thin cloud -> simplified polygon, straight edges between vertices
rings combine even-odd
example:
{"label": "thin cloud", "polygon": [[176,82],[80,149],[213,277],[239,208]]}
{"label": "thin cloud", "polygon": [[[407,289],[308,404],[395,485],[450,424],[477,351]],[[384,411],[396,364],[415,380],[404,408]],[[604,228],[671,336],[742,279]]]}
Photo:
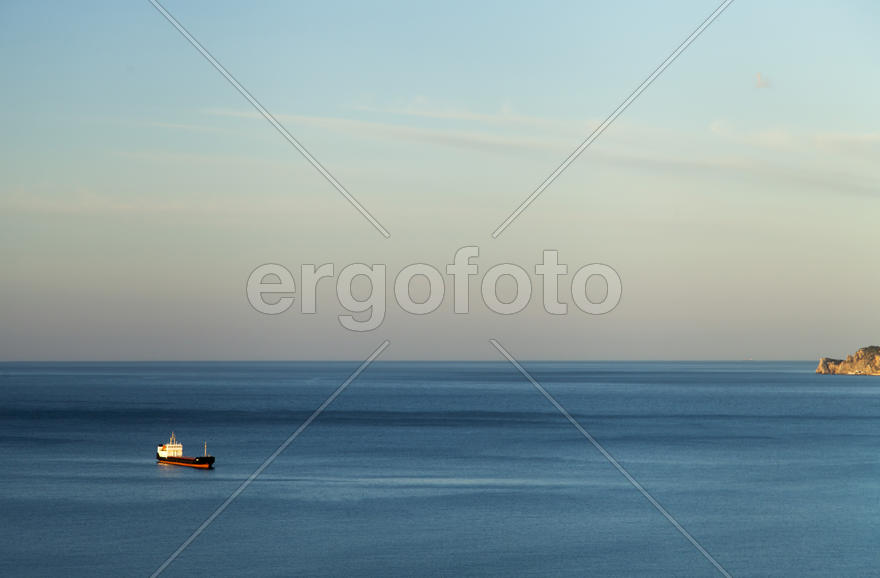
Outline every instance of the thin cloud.
{"label": "thin cloud", "polygon": [[[275,117],[280,121],[299,125],[312,126],[344,133],[356,137],[379,138],[390,140],[408,140],[461,148],[477,148],[487,150],[564,150],[569,146],[568,140],[515,135],[501,135],[485,131],[453,130],[413,126],[400,124],[358,120],[339,117],[331,117],[276,114]],[[260,118],[256,112],[219,109],[207,109],[206,113],[219,116],[247,118]]]}
{"label": "thin cloud", "polygon": [[814,141],[818,146],[833,149],[844,152],[851,153],[855,152],[864,153],[870,152],[876,155],[878,147],[880,147],[880,133],[821,133],[814,136]]}
{"label": "thin cloud", "polygon": [[[510,107],[503,107],[499,113],[488,114],[450,108],[427,106],[423,100],[416,100],[414,105],[398,108],[384,108],[359,105],[354,110],[369,113],[402,117],[399,122],[385,120],[367,120],[337,117],[279,114],[273,115],[280,121],[303,126],[313,126],[362,138],[378,138],[394,141],[406,140],[458,148],[473,148],[491,151],[505,151],[530,150],[566,153],[583,140],[601,121],[597,119],[564,120],[515,114]],[[664,130],[644,125],[633,125],[621,120],[603,139],[603,144],[610,143],[627,147],[641,147],[645,141],[670,133]],[[201,111],[206,114],[225,117],[257,119],[260,115],[250,110],[212,108]],[[456,123],[408,123],[405,118],[413,118],[443,121],[461,121]]]}
{"label": "thin cloud", "polygon": [[758,130],[741,129],[726,120],[716,120],[709,124],[708,129],[711,134],[727,141],[751,147],[793,152],[834,153],[842,155],[851,155],[855,153],[876,155],[880,146],[880,133],[874,132],[857,133],[853,132],[797,132],[783,128],[775,127]]}
{"label": "thin cloud", "polygon": [[[163,198],[156,195],[115,195],[85,190],[80,190],[51,195],[20,191],[0,197],[0,209],[5,213],[41,216],[80,217],[131,217],[139,219],[159,219],[168,218],[190,222],[214,223],[218,222],[251,223],[258,218],[271,218],[277,215],[301,213],[306,209],[298,198],[277,195],[256,203],[250,197],[209,196],[180,196],[172,198]],[[317,217],[324,213],[331,214],[332,206],[319,206],[315,200],[309,203],[309,209]]]}
{"label": "thin cloud", "polygon": [[234,132],[227,127],[220,127],[212,125],[205,125],[157,120],[125,118],[97,116],[99,117],[85,117],[91,121],[109,123],[131,127],[165,129],[174,131],[178,131],[200,133],[225,133],[229,134]]}
{"label": "thin cloud", "polygon": [[742,130],[723,120],[716,120],[709,124],[710,133],[725,140],[748,146],[777,150],[792,150],[805,143],[805,139],[801,136],[783,128],[768,128],[761,130]]}
{"label": "thin cloud", "polygon": [[433,105],[424,99],[415,99],[410,105],[391,107],[377,107],[366,105],[358,105],[353,108],[359,111],[384,114],[442,120],[457,120],[473,122],[489,125],[510,127],[515,126],[522,126],[570,132],[573,126],[583,125],[585,121],[570,121],[518,114],[509,106],[503,106],[498,113],[482,113],[448,107]]}

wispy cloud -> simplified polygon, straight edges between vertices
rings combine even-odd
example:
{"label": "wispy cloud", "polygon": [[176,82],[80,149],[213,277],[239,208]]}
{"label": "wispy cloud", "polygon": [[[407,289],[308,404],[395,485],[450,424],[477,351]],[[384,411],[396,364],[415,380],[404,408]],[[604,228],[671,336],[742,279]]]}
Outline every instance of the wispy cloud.
{"label": "wispy cloud", "polygon": [[[875,157],[880,147],[880,133],[801,132],[782,127],[754,129],[743,128],[730,121],[719,120],[710,124],[707,133],[688,133],[637,125],[614,127],[618,134],[589,153],[597,162],[631,171],[648,171],[676,178],[723,179],[728,182],[748,182],[757,190],[778,191],[802,190],[806,192],[879,196],[880,186],[876,175],[863,160]],[[379,139],[391,142],[415,142],[462,149],[473,149],[501,153],[539,151],[567,152],[580,135],[578,124],[515,114],[508,108],[489,114],[431,106],[425,101],[399,108],[357,107],[362,112],[406,117],[400,123],[339,117],[277,114],[277,118],[292,127],[312,127],[345,135],[355,139]],[[108,198],[93,204],[82,198],[76,202],[59,205],[51,201],[19,201],[17,207],[48,212],[87,212],[99,206],[103,212],[142,212],[184,214],[205,208],[173,202],[155,202],[146,207],[140,204]],[[119,151],[119,155],[155,163],[215,164],[284,169],[288,165],[284,161],[246,157],[172,153],[160,151]],[[261,119],[256,112],[239,109],[209,109],[202,112],[215,117]],[[208,210],[227,215],[247,214],[249,209],[222,202]],[[407,123],[406,118],[462,121],[449,124],[459,128],[447,128],[445,123]],[[689,143],[690,152],[678,151],[670,143]],[[731,146],[717,149],[718,139]]]}
{"label": "wispy cloud", "polygon": [[233,166],[245,168],[265,170],[274,169],[278,171],[287,171],[291,165],[287,161],[257,156],[245,155],[215,154],[149,149],[140,149],[138,150],[114,150],[111,154],[117,157],[152,163],[186,166],[202,166],[229,167]]}
{"label": "wispy cloud", "polygon": [[248,197],[188,195],[172,198],[159,195],[115,195],[95,192],[90,190],[79,189],[55,194],[39,194],[23,191],[17,191],[0,196],[0,210],[5,214],[13,214],[86,218],[91,217],[134,217],[140,219],[160,219],[165,218],[189,222],[222,223],[251,223],[258,218],[266,219],[279,215],[301,214],[306,210],[320,216],[323,210],[326,214],[332,214],[332,207],[312,200],[305,204],[290,196],[274,195],[268,199],[263,197],[258,201]]}
{"label": "wispy cloud", "polygon": [[[407,140],[454,147],[478,148],[485,150],[564,150],[571,145],[568,139],[556,138],[539,138],[532,136],[500,134],[487,131],[469,130],[457,130],[335,117],[275,114],[280,121],[295,125],[315,127],[334,131],[361,138],[378,138],[390,140]],[[242,110],[208,109],[206,113],[219,116],[247,118],[259,118],[257,113]]]}
{"label": "wispy cloud", "polygon": [[164,122],[158,121],[152,121],[144,124],[152,127],[197,132],[220,133],[226,133],[230,131],[223,128],[209,125],[200,125],[185,123]]}
{"label": "wispy cloud", "polygon": [[794,131],[786,128],[774,127],[759,129],[748,129],[740,128],[727,120],[715,120],[708,126],[710,134],[728,141],[749,147],[787,151],[812,152],[833,152],[846,155],[853,153],[871,153],[875,156],[880,145],[880,133],[872,132],[818,132]]}
{"label": "wispy cloud", "polygon": [[817,146],[827,150],[829,149],[835,151],[845,154],[865,156],[869,156],[872,162],[876,162],[877,156],[880,151],[880,133],[821,133],[813,135],[813,140]]}
{"label": "wispy cloud", "polygon": [[786,128],[742,129],[727,121],[715,121],[709,125],[709,134],[739,148],[736,154],[742,161],[745,174],[767,179],[775,184],[788,184],[825,192],[864,195],[880,198],[880,180],[874,168],[874,160],[880,147],[880,133],[834,133],[795,131]]}
{"label": "wispy cloud", "polygon": [[200,133],[230,133],[235,132],[228,127],[206,124],[198,124],[182,122],[167,121],[147,119],[148,120],[140,119],[96,116],[89,119],[98,122],[141,128],[151,128]]}
{"label": "wispy cloud", "polygon": [[600,158],[609,165],[625,167],[628,172],[652,172],[677,181],[696,179],[728,183],[747,183],[750,190],[766,195],[790,195],[794,190],[798,194],[824,194],[865,196],[880,199],[880,182],[875,176],[864,171],[845,170],[829,166],[796,164],[738,155],[718,156],[654,155],[630,154],[619,152],[613,154],[599,153]]}
{"label": "wispy cloud", "polygon": [[[360,118],[300,115],[279,113],[274,115],[280,120],[293,126],[309,126],[346,134],[358,138],[417,142],[456,148],[467,148],[498,152],[523,151],[551,151],[555,153],[567,153],[600,123],[601,119],[564,119],[517,114],[511,106],[502,106],[496,113],[486,113],[433,104],[423,99],[417,99],[408,105],[383,107],[360,105],[351,108]],[[633,125],[624,120],[617,123],[603,140],[602,146],[640,148],[646,140],[670,136],[670,131],[646,125]],[[257,119],[258,115],[250,110],[212,108],[201,112],[215,116]]]}
{"label": "wispy cloud", "polygon": [[776,150],[791,149],[801,143],[802,138],[789,130],[784,128],[774,127],[757,130],[747,130],[739,128],[728,121],[722,120],[715,120],[708,127],[710,133],[727,141],[751,147],[767,148]]}
{"label": "wispy cloud", "polygon": [[353,108],[359,111],[389,115],[444,120],[467,121],[487,125],[503,127],[527,127],[553,131],[571,132],[572,128],[589,123],[583,120],[576,121],[526,115],[517,113],[511,105],[504,105],[496,113],[485,113],[447,106],[434,104],[423,98],[417,98],[408,104],[400,106],[380,107],[365,105],[357,105]]}

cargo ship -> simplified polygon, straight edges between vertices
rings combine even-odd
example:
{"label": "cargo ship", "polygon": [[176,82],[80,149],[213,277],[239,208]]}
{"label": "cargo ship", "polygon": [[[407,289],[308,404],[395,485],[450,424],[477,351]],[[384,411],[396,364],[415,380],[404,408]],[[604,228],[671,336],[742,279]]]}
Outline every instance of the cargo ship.
{"label": "cargo ship", "polygon": [[169,442],[163,444],[157,447],[156,460],[161,464],[192,467],[203,469],[212,469],[215,461],[215,457],[207,454],[207,448],[205,443],[203,456],[193,457],[183,456],[182,444],[177,441],[173,432],[172,433]]}

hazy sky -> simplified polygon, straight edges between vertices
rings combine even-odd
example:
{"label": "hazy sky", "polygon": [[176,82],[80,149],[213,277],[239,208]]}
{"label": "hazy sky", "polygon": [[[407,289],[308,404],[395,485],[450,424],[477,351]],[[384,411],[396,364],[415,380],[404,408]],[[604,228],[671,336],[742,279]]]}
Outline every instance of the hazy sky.
{"label": "hazy sky", "polygon": [[[809,359],[880,342],[877,247],[880,210],[880,76],[877,69],[879,8],[875,2],[753,2],[738,0],[497,240],[490,233],[718,5],[716,1],[555,3],[243,3],[166,1],[164,5],[392,234],[385,240],[148,2],[0,3],[0,119],[0,360],[279,359],[359,359],[390,338],[386,359],[499,359],[487,340],[494,337],[523,359]],[[318,284],[317,315],[299,313],[299,303],[281,315],[265,316],[251,309],[244,289],[250,272],[267,261],[284,265],[298,278],[301,264],[333,263],[336,276],[349,263],[386,264],[390,296],[396,273],[410,263],[428,263],[444,274],[447,295],[437,311],[423,316],[407,314],[388,297],[383,324],[367,333],[342,328],[334,278]],[[535,285],[529,306],[519,314],[500,316],[479,302],[480,280],[490,267],[508,261],[531,272]],[[624,292],[618,307],[607,315],[591,316],[574,307],[569,286],[574,271],[589,263],[605,263],[619,272]],[[471,314],[454,316],[446,266],[463,245],[479,246],[478,275],[471,278]],[[567,315],[546,314],[535,268],[545,249],[557,249],[570,274],[560,279],[560,301],[568,303]]]}

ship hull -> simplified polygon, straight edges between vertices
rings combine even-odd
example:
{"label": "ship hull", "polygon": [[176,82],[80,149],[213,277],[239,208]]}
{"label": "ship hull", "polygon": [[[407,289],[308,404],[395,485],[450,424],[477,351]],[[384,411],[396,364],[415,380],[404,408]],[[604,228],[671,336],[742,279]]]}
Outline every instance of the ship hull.
{"label": "ship hull", "polygon": [[188,457],[184,456],[180,457],[160,457],[157,453],[156,458],[158,463],[166,465],[182,466],[203,469],[212,469],[215,461],[214,456],[208,456]]}

